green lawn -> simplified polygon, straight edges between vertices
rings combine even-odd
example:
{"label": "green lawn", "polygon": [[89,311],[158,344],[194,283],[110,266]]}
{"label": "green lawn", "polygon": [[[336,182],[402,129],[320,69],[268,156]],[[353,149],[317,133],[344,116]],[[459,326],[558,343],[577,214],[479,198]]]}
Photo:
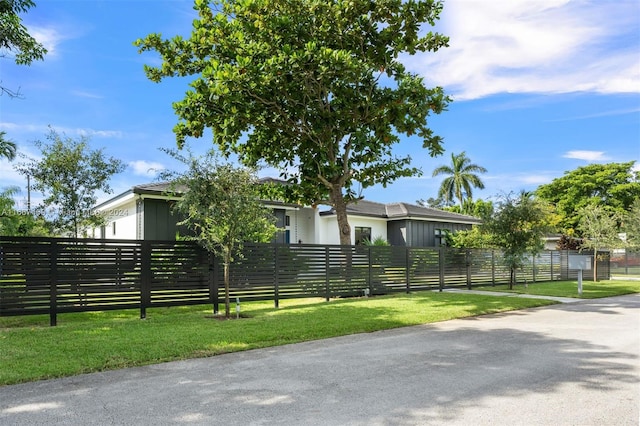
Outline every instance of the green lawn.
{"label": "green lawn", "polygon": [[475,290],[510,292],[526,294],[551,296],[581,298],[587,299],[607,297],[635,293],[640,293],[640,281],[626,280],[606,280],[597,282],[587,281],[583,281],[583,293],[581,297],[578,293],[578,285],[577,281],[558,281],[552,282],[530,283],[526,286],[520,283],[514,286],[513,290],[509,290],[507,285],[486,286],[480,287],[474,287]]}
{"label": "green lawn", "polygon": [[210,356],[225,353],[413,325],[545,305],[553,303],[545,300],[428,292],[369,298],[341,299],[325,302],[321,299],[282,301],[280,309],[274,309],[271,302],[249,303],[242,304],[242,314],[245,318],[229,320],[212,319],[210,306],[198,306],[148,309],[147,320],[139,320],[137,310],[65,314],[58,315],[58,327],[48,327],[49,316],[0,317],[0,385],[190,358]]}

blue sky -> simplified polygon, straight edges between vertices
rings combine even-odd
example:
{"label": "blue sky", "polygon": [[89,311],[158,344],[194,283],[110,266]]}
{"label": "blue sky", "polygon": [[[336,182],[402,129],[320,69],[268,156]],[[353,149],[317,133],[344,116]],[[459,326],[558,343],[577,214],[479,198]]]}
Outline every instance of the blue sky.
{"label": "blue sky", "polygon": [[[640,4],[639,0],[593,1],[547,0],[447,0],[437,29],[450,37],[450,47],[436,52],[401,58],[410,70],[424,76],[428,85],[441,85],[454,99],[447,112],[431,118],[430,125],[444,139],[445,155],[431,158],[416,138],[404,139],[396,151],[412,155],[414,165],[423,169],[424,176],[399,180],[390,186],[364,189],[363,195],[371,201],[388,202],[401,201],[410,202],[436,196],[442,177],[431,178],[434,167],[449,163],[451,154],[465,151],[472,161],[489,169],[482,177],[487,188],[474,191],[474,198],[489,198],[504,192],[530,190],[580,166],[595,163],[636,161],[640,166]],[[0,79],[5,87],[21,90],[23,100],[0,96],[0,129],[18,143],[19,151],[34,158],[37,154],[33,140],[43,140],[49,126],[69,136],[90,135],[92,147],[102,149],[127,163],[127,171],[114,177],[111,184],[117,194],[139,184],[155,181],[154,169],[179,167],[157,148],[176,146],[172,128],[177,121],[170,103],[181,99],[187,87],[187,80],[166,80],[158,85],[146,79],[142,64],[159,64],[156,54],[138,54],[133,41],[155,31],[168,38],[178,34],[188,36],[195,15],[190,0],[36,0],[36,7],[23,17],[28,29],[50,50],[44,61],[20,68],[5,58],[0,60]],[[24,188],[19,200],[26,198],[26,183],[6,160],[0,160],[0,188],[15,185]],[[210,148],[211,140],[205,137],[190,142],[196,152]],[[264,170],[261,175],[278,175],[274,170]]]}

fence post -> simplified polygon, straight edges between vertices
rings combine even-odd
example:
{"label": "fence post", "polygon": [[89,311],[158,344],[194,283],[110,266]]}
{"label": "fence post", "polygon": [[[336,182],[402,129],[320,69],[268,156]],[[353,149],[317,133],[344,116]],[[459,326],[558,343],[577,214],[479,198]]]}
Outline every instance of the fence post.
{"label": "fence post", "polygon": [[468,290],[471,290],[471,267],[470,250],[466,250],[465,253],[466,279],[467,285]]}
{"label": "fence post", "polygon": [[140,319],[146,319],[146,308],[150,305],[151,297],[151,281],[152,277],[151,264],[151,245],[149,241],[142,241],[141,250],[141,270],[140,309]]}
{"label": "fence post", "polygon": [[629,263],[628,254],[628,250],[625,250],[625,275],[629,275]]}
{"label": "fence post", "polygon": [[325,285],[326,291],[325,295],[327,303],[330,299],[330,251],[328,246],[326,247],[325,248]]}
{"label": "fence post", "polygon": [[213,313],[214,315],[218,314],[219,310],[219,292],[216,269],[215,253],[209,251],[208,256],[209,261],[208,268],[208,278],[209,292],[210,298],[213,308]]}
{"label": "fence post", "polygon": [[279,308],[279,271],[278,250],[278,246],[277,243],[274,247],[274,270],[275,268],[274,275],[274,302],[275,308]]}
{"label": "fence post", "polygon": [[367,246],[368,252],[368,281],[369,295],[373,296],[374,287],[373,284],[373,268],[372,264],[373,260],[372,255],[372,246]]}
{"label": "fence post", "polygon": [[439,291],[442,292],[444,287],[445,281],[445,273],[444,275],[445,267],[445,248],[442,246],[440,246],[438,255],[439,259]]}
{"label": "fence post", "polygon": [[117,288],[121,288],[122,284],[123,267],[122,266],[122,248],[117,246],[116,251],[116,286]]}
{"label": "fence post", "polygon": [[51,267],[50,274],[50,301],[49,299],[50,326],[57,326],[57,303],[58,267],[57,269],[58,261],[58,251],[59,249],[56,241],[54,239],[51,243],[51,247],[50,266]]}
{"label": "fence post", "polygon": [[492,286],[495,286],[495,250],[492,249],[491,252],[491,264],[492,282]]}
{"label": "fence post", "polygon": [[407,247],[405,247],[405,257],[406,277],[406,293],[410,293],[411,288],[410,279],[410,249],[407,245]]}

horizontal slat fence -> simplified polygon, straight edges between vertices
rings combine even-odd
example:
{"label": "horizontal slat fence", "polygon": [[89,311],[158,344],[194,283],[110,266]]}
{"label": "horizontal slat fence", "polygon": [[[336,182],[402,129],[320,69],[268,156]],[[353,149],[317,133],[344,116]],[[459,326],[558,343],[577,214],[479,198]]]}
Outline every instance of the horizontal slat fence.
{"label": "horizontal slat fence", "polygon": [[[17,237],[0,237],[0,316],[15,315],[50,314],[51,324],[55,326],[58,313],[121,309],[139,309],[142,318],[150,307],[202,304],[212,304],[215,313],[224,297],[223,270],[221,261],[194,243],[181,241],[87,240]],[[477,285],[508,283],[510,271],[501,264],[501,254],[497,251],[436,248],[249,244],[230,269],[230,297],[232,301],[273,300],[276,308],[282,299],[313,297],[330,298],[442,289],[446,287],[470,288]],[[530,282],[577,278],[577,271],[568,270],[568,252],[547,251],[531,259],[517,275],[518,281]],[[609,278],[608,253],[599,253],[599,278]]]}

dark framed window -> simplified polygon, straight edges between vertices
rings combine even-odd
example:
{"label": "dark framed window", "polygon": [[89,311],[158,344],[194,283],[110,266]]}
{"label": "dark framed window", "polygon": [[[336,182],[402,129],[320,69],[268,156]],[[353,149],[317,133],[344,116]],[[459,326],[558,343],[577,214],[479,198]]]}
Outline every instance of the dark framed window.
{"label": "dark framed window", "polygon": [[443,229],[435,229],[434,232],[434,238],[435,246],[438,247],[442,246],[446,246],[446,235],[448,231],[449,230]]}
{"label": "dark framed window", "polygon": [[362,245],[367,241],[371,241],[371,227],[360,227],[356,226],[355,229],[355,244],[358,245]]}

